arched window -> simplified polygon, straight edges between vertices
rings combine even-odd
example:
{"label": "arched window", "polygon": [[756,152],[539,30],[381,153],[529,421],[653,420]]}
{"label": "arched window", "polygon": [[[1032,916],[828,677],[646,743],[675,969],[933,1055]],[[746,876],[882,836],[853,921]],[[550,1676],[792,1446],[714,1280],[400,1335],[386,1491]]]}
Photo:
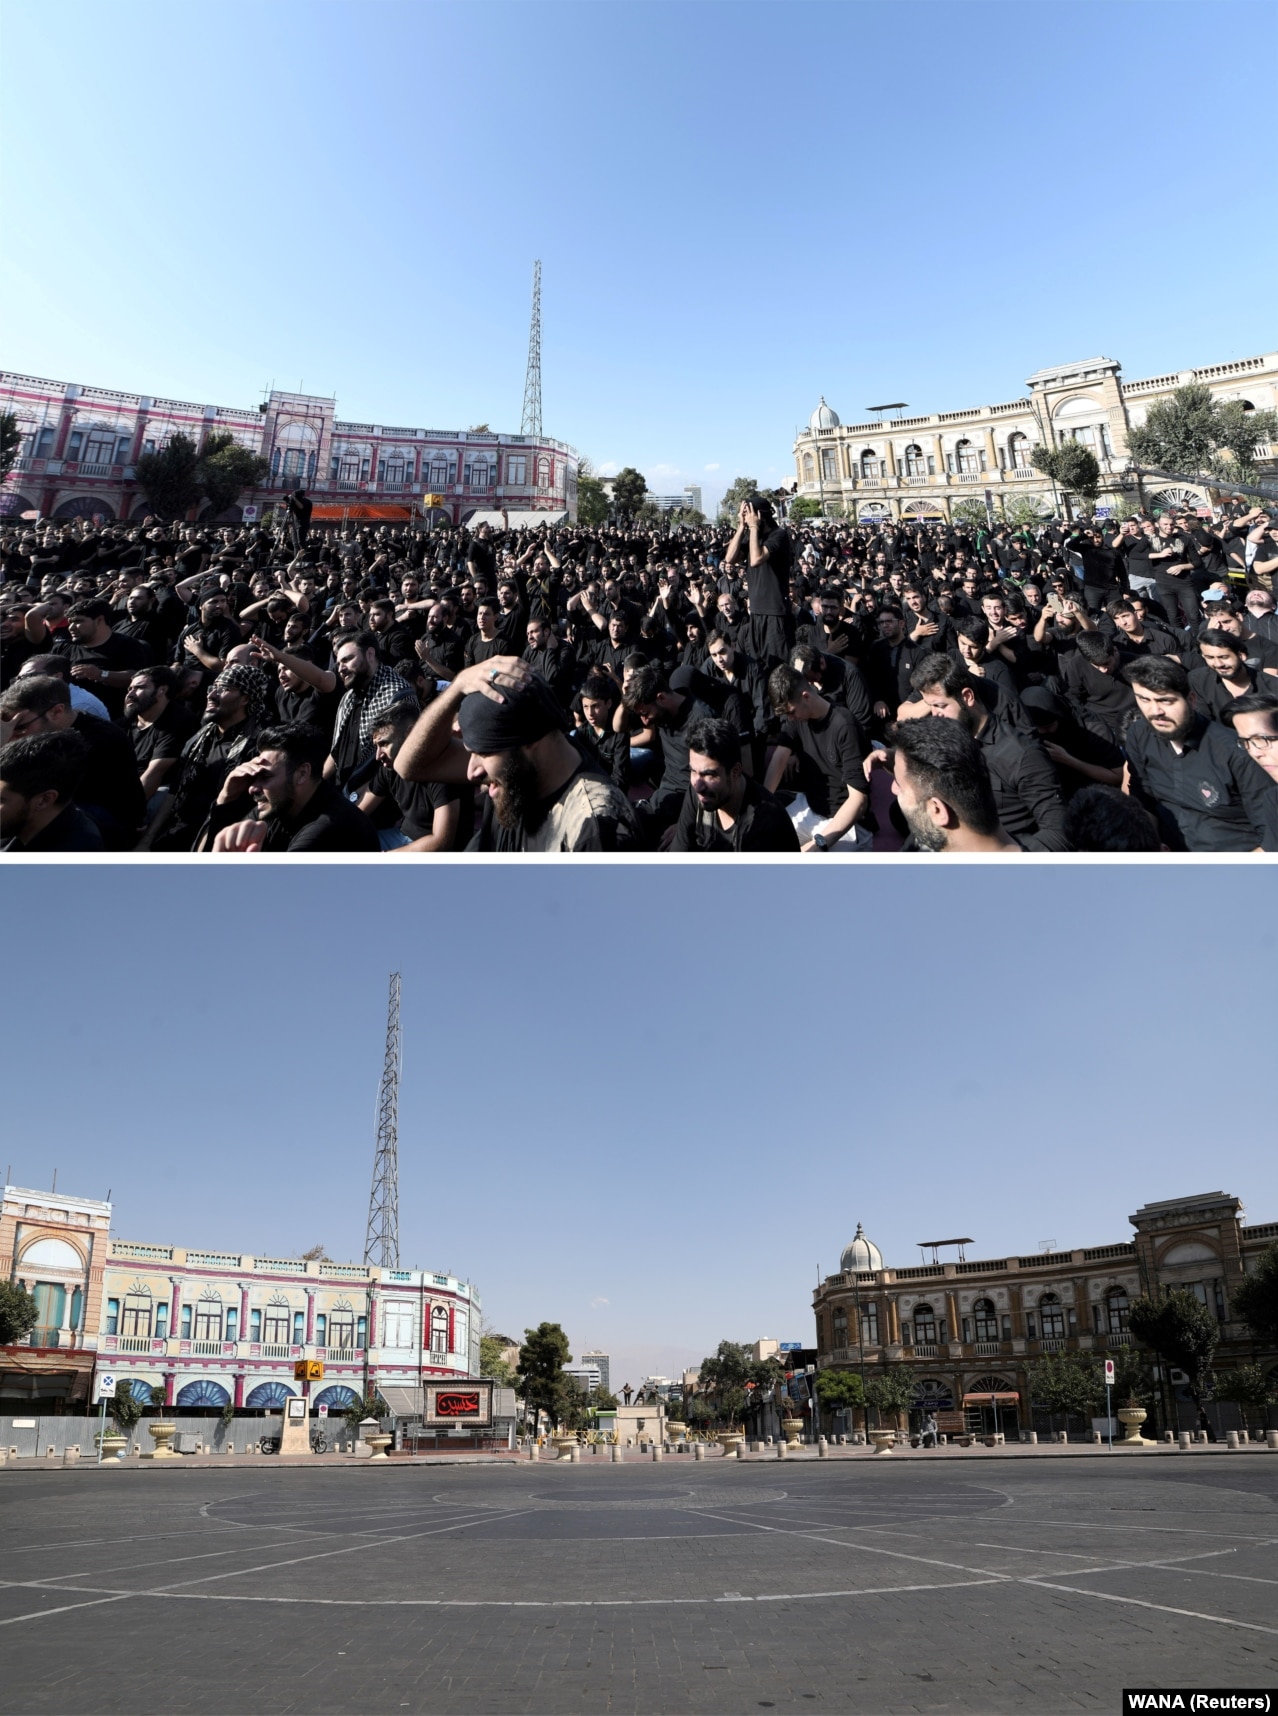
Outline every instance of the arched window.
{"label": "arched window", "polygon": [[1007,445],[1009,466],[1014,469],[1028,469],[1031,464],[1031,444],[1028,436],[1022,432],[1016,431],[1009,436]]}
{"label": "arched window", "polygon": [[437,458],[431,461],[429,469],[429,480],[433,491],[442,491],[448,482],[449,473],[447,461],[441,458]]}
{"label": "arched window", "polygon": [[1065,1313],[1058,1296],[1053,1293],[1044,1293],[1039,1300],[1039,1311],[1042,1338],[1058,1338],[1065,1336]]}
{"label": "arched window", "polygon": [[250,1392],[245,1401],[245,1406],[252,1411],[267,1408],[279,1408],[285,1401],[293,1396],[294,1391],[281,1381],[268,1381],[257,1386]]}
{"label": "arched window", "polygon": [[999,1339],[997,1311],[993,1301],[987,1298],[983,1298],[976,1301],[973,1306],[974,1338],[978,1341],[992,1341]]}
{"label": "arched window", "polygon": [[207,1379],[201,1379],[181,1387],[173,1403],[180,1408],[220,1409],[231,1404],[231,1395],[220,1383]]}
{"label": "arched window", "polygon": [[148,1338],[152,1332],[153,1304],[149,1290],[134,1288],[125,1297],[120,1329],[121,1336],[136,1338]]}
{"label": "arched window", "polygon": [[1126,1290],[1119,1285],[1108,1290],[1105,1296],[1105,1305],[1107,1329],[1110,1333],[1125,1332],[1128,1326],[1129,1298]]}
{"label": "arched window", "polygon": [[836,451],[831,448],[824,448],[821,453],[823,480],[832,482],[838,480],[837,457]]}
{"label": "arched window", "polygon": [[860,460],[860,473],[862,480],[876,480],[880,474],[880,462],[874,450],[867,448],[862,453]]}
{"label": "arched window", "polygon": [[937,1337],[937,1321],[933,1308],[930,1304],[921,1304],[916,1306],[913,1315],[915,1344],[935,1344]]}
{"label": "arched window", "polygon": [[537,461],[537,488],[543,490],[548,490],[551,485],[551,479],[550,462],[548,458],[539,457]]}
{"label": "arched window", "polygon": [[440,1356],[448,1355],[448,1311],[444,1305],[434,1305],[431,1312],[431,1355]]}
{"label": "arched window", "polygon": [[215,1290],[206,1290],[201,1296],[195,1307],[194,1328],[194,1337],[197,1341],[220,1342],[222,1338],[223,1308],[220,1293]]}
{"label": "arched window", "polygon": [[329,1348],[341,1351],[355,1349],[355,1320],[353,1310],[348,1303],[340,1302],[332,1308],[328,1318],[327,1332]]}
{"label": "arched window", "polygon": [[955,452],[956,467],[959,472],[968,473],[975,473],[981,468],[977,449],[971,441],[966,439],[960,439],[956,445]]}
{"label": "arched window", "polygon": [[848,1344],[848,1316],[846,1307],[836,1306],[832,1315],[832,1345],[836,1348],[846,1348]]}
{"label": "arched window", "polygon": [[813,458],[810,453],[803,454],[803,480],[808,483],[815,481],[815,466]]}
{"label": "arched window", "polygon": [[269,1344],[285,1345],[290,1343],[291,1314],[288,1302],[282,1295],[276,1294],[266,1307],[263,1323],[262,1340]]}
{"label": "arched window", "polygon": [[927,476],[926,457],[920,445],[911,444],[905,448],[904,456],[906,476]]}

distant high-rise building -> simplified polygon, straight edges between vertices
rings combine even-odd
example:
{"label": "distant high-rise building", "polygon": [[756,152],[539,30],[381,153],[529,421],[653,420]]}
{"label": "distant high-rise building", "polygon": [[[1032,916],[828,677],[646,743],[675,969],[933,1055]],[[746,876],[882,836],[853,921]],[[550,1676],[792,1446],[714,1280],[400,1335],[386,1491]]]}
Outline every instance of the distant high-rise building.
{"label": "distant high-rise building", "polygon": [[662,494],[648,493],[643,497],[645,503],[651,502],[662,513],[669,513],[687,509],[702,510],[701,499],[701,490],[699,486],[689,486],[680,494]]}
{"label": "distant high-rise building", "polygon": [[611,1393],[610,1380],[610,1357],[607,1353],[596,1351],[582,1353],[579,1363],[583,1366],[591,1366],[598,1370],[599,1376],[599,1388],[606,1392]]}
{"label": "distant high-rise building", "polygon": [[588,1395],[596,1393],[600,1386],[600,1373],[596,1365],[584,1363],[564,1366],[563,1374],[572,1381],[579,1390]]}

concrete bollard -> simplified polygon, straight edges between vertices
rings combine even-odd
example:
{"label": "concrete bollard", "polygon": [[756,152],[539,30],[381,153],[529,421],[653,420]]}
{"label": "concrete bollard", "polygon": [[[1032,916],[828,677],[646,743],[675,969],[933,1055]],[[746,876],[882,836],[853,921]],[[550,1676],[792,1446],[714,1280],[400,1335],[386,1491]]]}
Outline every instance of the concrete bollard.
{"label": "concrete bollard", "polygon": [[72,1465],[78,1463],[81,1456],[81,1448],[77,1445],[66,1447],[63,1454],[63,1465]]}
{"label": "concrete bollard", "polygon": [[1032,1446],[1036,1446],[1038,1442],[1038,1436],[1037,1432],[1031,1430],[1026,1433],[1026,1439],[1028,1444]]}
{"label": "concrete bollard", "polygon": [[787,1445],[784,1440],[778,1440],[776,1444],[776,1458],[783,1460],[786,1458]]}
{"label": "concrete bollard", "polygon": [[622,1452],[620,1444],[612,1444],[609,1449],[610,1457],[612,1463],[620,1463],[622,1458]]}
{"label": "concrete bollard", "polygon": [[1268,1449],[1274,1451],[1278,1451],[1278,1429],[1266,1429],[1264,1435],[1265,1443]]}
{"label": "concrete bollard", "polygon": [[1188,1449],[1191,1445],[1192,1433],[1182,1429],[1178,1434],[1178,1444],[1181,1449]]}
{"label": "concrete bollard", "polygon": [[575,1445],[570,1450],[570,1463],[580,1463],[581,1455],[581,1450],[579,1445]]}
{"label": "concrete bollard", "polygon": [[1098,1431],[1093,1431],[1091,1434],[1091,1440],[1093,1444],[1099,1446],[1102,1442],[1102,1434]]}
{"label": "concrete bollard", "polygon": [[823,1459],[828,1457],[828,1445],[825,1437],[821,1437],[818,1441],[817,1450],[818,1458]]}
{"label": "concrete bollard", "polygon": [[535,1462],[539,1460],[539,1447],[535,1440],[529,1445],[529,1460]]}
{"label": "concrete bollard", "polygon": [[1237,1431],[1230,1430],[1226,1432],[1226,1444],[1228,1448],[1235,1449],[1239,1448],[1239,1436]]}
{"label": "concrete bollard", "polygon": [[661,1445],[654,1443],[651,1450],[652,1461],[660,1463],[664,1457],[664,1453]]}
{"label": "concrete bollard", "polygon": [[693,1448],[694,1460],[700,1461],[705,1459],[705,1445],[698,1441]]}

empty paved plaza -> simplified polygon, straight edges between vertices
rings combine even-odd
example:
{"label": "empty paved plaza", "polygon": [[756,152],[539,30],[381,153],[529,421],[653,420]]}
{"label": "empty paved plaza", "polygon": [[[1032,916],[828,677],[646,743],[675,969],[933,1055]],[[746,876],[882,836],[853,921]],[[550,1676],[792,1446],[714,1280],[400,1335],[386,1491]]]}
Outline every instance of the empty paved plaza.
{"label": "empty paved plaza", "polygon": [[7,1712],[391,1712],[988,1712],[1117,1711],[1123,1686],[1278,1687],[1278,1456],[1251,1454],[926,1462],[624,1464],[213,1470],[206,1468],[0,1473],[0,1708]]}

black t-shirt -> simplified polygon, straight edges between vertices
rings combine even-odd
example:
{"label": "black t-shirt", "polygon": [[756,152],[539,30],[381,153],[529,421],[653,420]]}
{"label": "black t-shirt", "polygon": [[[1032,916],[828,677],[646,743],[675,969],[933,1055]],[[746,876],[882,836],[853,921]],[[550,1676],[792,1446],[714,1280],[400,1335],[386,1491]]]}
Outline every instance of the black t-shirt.
{"label": "black t-shirt", "polygon": [[481,540],[473,540],[468,547],[467,554],[468,561],[473,568],[476,581],[482,581],[485,592],[491,595],[495,589],[497,564],[495,551],[489,543]]}
{"label": "black t-shirt", "polygon": [[432,834],[435,812],[455,802],[459,807],[457,832],[451,848],[463,851],[473,832],[474,818],[473,789],[456,783],[406,781],[390,767],[381,764],[369,780],[366,790],[397,807],[399,830],[411,841]]}
{"label": "black t-shirt", "polygon": [[121,723],[131,742],[139,775],[144,774],[151,761],[180,758],[184,745],[195,730],[194,716],[183,705],[170,703],[159,718],[149,726],[136,722],[129,724]]}
{"label": "black t-shirt", "polygon": [[682,852],[799,852],[800,843],[789,815],[775,796],[753,779],[747,779],[741,809],[731,827],[725,830],[716,811],[704,811],[690,786],[687,792],[670,850]]}
{"label": "black t-shirt", "polygon": [[799,772],[799,790],[806,798],[811,809],[823,818],[832,817],[846,801],[849,787],[863,794],[868,790],[862,765],[868,748],[856,720],[846,708],[832,704],[827,715],[818,721],[784,721],[777,742],[797,757]]}
{"label": "black t-shirt", "polygon": [[338,707],[343,693],[340,686],[330,693],[324,693],[304,683],[299,689],[290,690],[278,685],[273,690],[273,700],[279,721],[283,723],[304,722],[315,726],[331,739]]}
{"label": "black t-shirt", "polygon": [[[50,645],[50,652],[65,656],[74,665],[86,665],[99,668],[107,672],[133,671],[153,664],[154,656],[146,644],[111,632],[101,645],[74,644],[66,633],[58,634]],[[126,688],[95,683],[87,688],[102,700],[114,720],[122,716]]]}
{"label": "black t-shirt", "polygon": [[754,567],[747,565],[745,575],[751,617],[770,616],[783,616],[789,613],[789,589],[794,556],[792,536],[784,526],[777,526],[764,540],[762,546],[767,556],[766,561]]}
{"label": "black t-shirt", "polygon": [[371,820],[342,794],[331,782],[323,782],[299,817],[289,818],[273,815],[267,818],[268,832],[262,848],[268,852],[378,852],[380,848],[377,832]]}

